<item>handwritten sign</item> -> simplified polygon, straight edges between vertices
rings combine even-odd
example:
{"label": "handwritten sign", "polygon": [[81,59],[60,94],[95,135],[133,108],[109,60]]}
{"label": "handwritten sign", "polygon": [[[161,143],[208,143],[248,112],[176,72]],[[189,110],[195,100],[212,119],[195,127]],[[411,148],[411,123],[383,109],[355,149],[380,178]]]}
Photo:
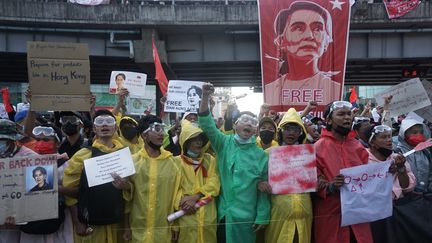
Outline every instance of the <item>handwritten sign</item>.
{"label": "handwritten sign", "polygon": [[58,218],[58,202],[57,155],[39,155],[35,156],[8,158],[0,159],[0,224],[3,224],[6,217],[13,216],[17,223],[54,218]]}
{"label": "handwritten sign", "polygon": [[[415,111],[416,114],[429,121],[430,122],[432,122],[432,106],[427,106],[425,107]],[[432,101],[432,84],[430,81],[424,80],[423,79],[422,84],[427,93],[430,100]]]}
{"label": "handwritten sign", "polygon": [[165,112],[198,112],[202,97],[202,90],[203,82],[193,81],[170,80],[168,87],[167,96],[167,100],[164,107]]}
{"label": "handwritten sign", "polygon": [[84,161],[85,171],[87,176],[89,187],[92,187],[114,181],[110,173],[117,173],[119,176],[124,177],[129,176],[135,174],[135,169],[129,148],[127,147],[122,149],[115,152],[100,156],[85,160]]}
{"label": "handwritten sign", "polygon": [[277,147],[270,150],[269,159],[269,167],[268,171],[269,175],[269,184],[271,185],[273,194],[287,194],[294,193],[315,192],[317,185],[317,181],[316,158],[314,145],[309,144],[305,144],[303,145],[294,145]]}
{"label": "handwritten sign", "polygon": [[390,114],[394,117],[400,115],[423,108],[423,107],[430,106],[431,102],[419,78],[415,78],[404,82],[388,89],[375,95],[376,100],[378,104],[382,106],[384,103],[384,97],[392,95],[393,97],[391,102],[389,106]]}
{"label": "handwritten sign", "polygon": [[136,98],[145,98],[145,91],[146,85],[147,75],[143,73],[130,72],[124,71],[112,71],[111,74],[109,89],[109,93],[114,94],[118,93],[120,89],[124,88],[128,89],[129,96]]}
{"label": "handwritten sign", "polygon": [[27,58],[28,74],[29,82],[32,89],[32,100],[31,109],[37,111],[53,110],[56,111],[66,110],[77,111],[90,111],[90,68],[87,44],[60,43],[48,42],[27,42],[27,48],[28,54]]}
{"label": "handwritten sign", "polygon": [[373,163],[365,165],[357,166],[340,170],[340,173],[345,176],[345,184],[340,189],[341,206],[342,216],[341,226],[356,224],[375,221],[381,219],[386,218],[392,215],[392,186],[393,176],[388,171],[392,161],[385,161],[387,162]]}

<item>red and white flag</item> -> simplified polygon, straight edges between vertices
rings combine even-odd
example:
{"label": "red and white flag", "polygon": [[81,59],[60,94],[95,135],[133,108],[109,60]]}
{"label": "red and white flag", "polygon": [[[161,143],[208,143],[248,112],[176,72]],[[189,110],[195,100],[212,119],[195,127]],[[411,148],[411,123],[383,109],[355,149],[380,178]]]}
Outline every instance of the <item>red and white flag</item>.
{"label": "red and white flag", "polygon": [[[350,0],[259,0],[259,9],[261,50],[262,82],[265,102],[270,104],[272,110],[285,111],[291,106],[299,110],[304,109],[308,102],[314,99],[318,104],[318,111],[322,112],[327,104],[335,100],[340,100],[343,90],[350,16]],[[318,112],[317,116],[322,115]]]}
{"label": "red and white flag", "polygon": [[68,0],[68,2],[73,3],[74,3],[82,5],[87,5],[92,6],[105,4],[109,4],[110,2],[110,0]]}
{"label": "red and white flag", "polygon": [[164,72],[158,53],[154,40],[154,36],[152,36],[152,41],[153,55],[155,67],[155,78],[158,82],[161,93],[164,95],[167,93],[168,84],[168,80]]}
{"label": "red and white flag", "polygon": [[402,0],[384,0],[383,2],[385,6],[389,19],[397,18],[402,16],[406,14],[416,8],[422,2],[419,0],[408,0],[410,1]]}

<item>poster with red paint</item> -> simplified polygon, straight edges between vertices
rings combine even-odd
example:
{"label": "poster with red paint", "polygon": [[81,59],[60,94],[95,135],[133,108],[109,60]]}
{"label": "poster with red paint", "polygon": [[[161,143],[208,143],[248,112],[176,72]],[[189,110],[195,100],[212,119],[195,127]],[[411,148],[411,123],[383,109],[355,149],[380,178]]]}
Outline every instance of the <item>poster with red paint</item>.
{"label": "poster with red paint", "polygon": [[317,183],[317,177],[316,160],[315,147],[311,144],[305,144],[301,145],[293,145],[277,147],[270,150],[269,159],[269,166],[268,170],[269,176],[269,184],[271,185],[273,194],[284,194],[297,193],[312,192],[316,191]]}
{"label": "poster with red paint", "polygon": [[389,19],[392,19],[400,17],[415,9],[422,2],[419,0],[412,0],[408,1],[404,0],[384,0],[383,2],[385,6]]}
{"label": "poster with red paint", "polygon": [[392,215],[392,193],[393,177],[388,171],[392,161],[387,161],[379,163],[372,163],[340,170],[340,173],[345,176],[345,183],[340,189],[341,211],[342,215],[341,226],[344,226],[374,221],[386,218]]}
{"label": "poster with red paint", "polygon": [[[271,109],[278,111],[286,111],[290,106],[300,110],[304,109],[308,102],[312,100],[317,101],[319,106],[317,111],[322,112],[328,103],[341,99],[343,90],[347,54],[350,14],[350,5],[349,0],[316,0],[312,1],[298,0],[258,0],[261,52],[262,83],[265,102],[271,105]],[[322,116],[321,112],[315,115]]]}

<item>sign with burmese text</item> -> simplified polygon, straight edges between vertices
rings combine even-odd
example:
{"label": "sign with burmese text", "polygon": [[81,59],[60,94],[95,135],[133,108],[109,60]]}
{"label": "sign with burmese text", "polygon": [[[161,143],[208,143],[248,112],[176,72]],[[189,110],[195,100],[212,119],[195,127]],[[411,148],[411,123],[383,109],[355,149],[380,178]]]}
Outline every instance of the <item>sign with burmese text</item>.
{"label": "sign with burmese text", "polygon": [[315,112],[314,116],[322,116],[322,112],[327,104],[333,101],[341,99],[344,82],[350,19],[350,4],[348,0],[258,0],[259,12],[260,41],[261,47],[262,83],[265,103],[270,104],[272,110],[285,111],[292,107],[302,111],[310,101],[318,102],[318,108]]}
{"label": "sign with burmese text", "polygon": [[269,157],[269,166],[268,170],[269,176],[269,184],[271,185],[273,194],[284,194],[297,193],[312,192],[316,191],[317,183],[316,154],[313,144],[305,144],[301,145],[293,145],[277,147],[270,150]]}
{"label": "sign with burmese text", "polygon": [[14,217],[17,223],[27,222],[54,218],[58,218],[58,210],[57,155],[52,154],[41,155],[0,159],[0,225],[3,224],[6,217]]}
{"label": "sign with burmese text", "polygon": [[29,83],[32,91],[31,104],[31,109],[37,111],[44,111],[48,110],[59,111],[90,111],[90,68],[87,44],[64,43],[50,42],[27,42],[27,62]]}

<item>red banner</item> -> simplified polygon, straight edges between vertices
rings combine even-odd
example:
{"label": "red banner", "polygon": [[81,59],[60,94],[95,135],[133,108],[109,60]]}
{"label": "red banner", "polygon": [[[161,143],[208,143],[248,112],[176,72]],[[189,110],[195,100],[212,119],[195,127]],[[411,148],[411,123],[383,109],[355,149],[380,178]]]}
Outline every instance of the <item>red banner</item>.
{"label": "red banner", "polygon": [[410,1],[404,0],[384,0],[383,2],[385,6],[389,19],[397,18],[402,16],[406,14],[416,8],[421,2],[420,0],[408,0]]}
{"label": "red banner", "polygon": [[276,111],[286,111],[290,106],[302,111],[311,99],[319,103],[318,111],[322,111],[327,104],[335,100],[341,99],[345,70],[350,14],[350,5],[349,0],[320,0],[308,1],[286,0],[259,0],[261,51],[262,81],[265,101]]}

